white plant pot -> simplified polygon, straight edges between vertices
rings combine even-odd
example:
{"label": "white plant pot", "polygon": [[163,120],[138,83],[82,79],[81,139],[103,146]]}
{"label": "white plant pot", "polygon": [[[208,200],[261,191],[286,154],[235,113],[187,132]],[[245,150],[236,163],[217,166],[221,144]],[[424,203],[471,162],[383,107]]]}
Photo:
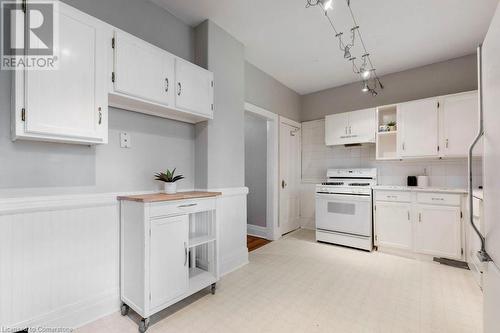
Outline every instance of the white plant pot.
{"label": "white plant pot", "polygon": [[173,194],[177,193],[177,185],[174,181],[174,183],[170,183],[166,182],[164,184],[164,192],[167,194]]}

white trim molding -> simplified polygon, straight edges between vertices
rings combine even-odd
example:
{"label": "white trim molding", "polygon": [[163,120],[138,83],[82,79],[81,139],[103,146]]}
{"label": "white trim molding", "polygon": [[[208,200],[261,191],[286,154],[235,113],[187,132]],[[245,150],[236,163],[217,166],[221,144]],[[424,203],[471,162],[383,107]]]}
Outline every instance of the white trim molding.
{"label": "white trim molding", "polygon": [[245,111],[252,113],[266,119],[268,126],[267,155],[267,209],[266,213],[267,227],[268,230],[266,238],[270,240],[278,240],[281,236],[279,229],[279,222],[278,218],[279,214],[279,128],[280,116],[272,112],[257,106],[250,103],[245,103]]}
{"label": "white trim molding", "polygon": [[253,236],[261,238],[269,239],[273,239],[269,237],[269,229],[265,227],[248,224],[247,225],[247,234]]}

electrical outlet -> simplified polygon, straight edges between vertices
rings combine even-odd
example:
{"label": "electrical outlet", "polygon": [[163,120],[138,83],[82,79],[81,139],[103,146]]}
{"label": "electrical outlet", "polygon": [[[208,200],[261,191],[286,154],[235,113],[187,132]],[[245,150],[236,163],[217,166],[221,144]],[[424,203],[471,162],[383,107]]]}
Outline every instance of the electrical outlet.
{"label": "electrical outlet", "polygon": [[123,148],[131,148],[131,137],[129,133],[125,132],[121,132],[120,135],[120,147]]}

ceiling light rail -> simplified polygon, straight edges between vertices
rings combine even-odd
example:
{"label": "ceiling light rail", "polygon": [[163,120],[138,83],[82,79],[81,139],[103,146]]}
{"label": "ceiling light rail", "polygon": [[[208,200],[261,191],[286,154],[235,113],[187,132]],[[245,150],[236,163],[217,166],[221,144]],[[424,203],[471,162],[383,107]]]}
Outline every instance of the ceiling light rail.
{"label": "ceiling light rail", "polygon": [[[350,30],[351,34],[349,43],[345,43],[343,39],[343,32],[339,32],[336,28],[332,19],[328,14],[329,11],[333,9],[333,0],[306,0],[306,8],[317,6],[322,9],[329,23],[335,34],[334,35],[339,41],[339,48],[344,54],[344,58],[352,63],[353,72],[361,78],[363,82],[362,91],[369,93],[373,96],[378,96],[378,89],[385,89],[378,75],[370,57],[370,54],[367,50],[358,24],[351,7],[351,0],[345,0],[347,4],[349,11],[351,17],[354,25]],[[361,57],[361,64],[359,67],[356,63],[357,58],[352,55],[352,50],[355,44],[356,34],[357,35],[364,53]]]}

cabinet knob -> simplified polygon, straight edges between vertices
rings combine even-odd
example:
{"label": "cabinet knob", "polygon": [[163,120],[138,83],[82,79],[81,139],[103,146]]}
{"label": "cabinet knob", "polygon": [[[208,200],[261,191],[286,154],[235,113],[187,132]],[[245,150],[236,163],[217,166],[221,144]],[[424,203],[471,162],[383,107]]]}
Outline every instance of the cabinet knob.
{"label": "cabinet knob", "polygon": [[180,82],[178,84],[178,94],[177,92],[178,96],[181,96],[182,90],[182,86]]}
{"label": "cabinet knob", "polygon": [[100,107],[98,107],[98,112],[99,116],[98,123],[100,126],[102,123],[102,108]]}
{"label": "cabinet knob", "polygon": [[168,92],[169,90],[169,81],[168,77],[166,78],[165,79],[165,92]]}

